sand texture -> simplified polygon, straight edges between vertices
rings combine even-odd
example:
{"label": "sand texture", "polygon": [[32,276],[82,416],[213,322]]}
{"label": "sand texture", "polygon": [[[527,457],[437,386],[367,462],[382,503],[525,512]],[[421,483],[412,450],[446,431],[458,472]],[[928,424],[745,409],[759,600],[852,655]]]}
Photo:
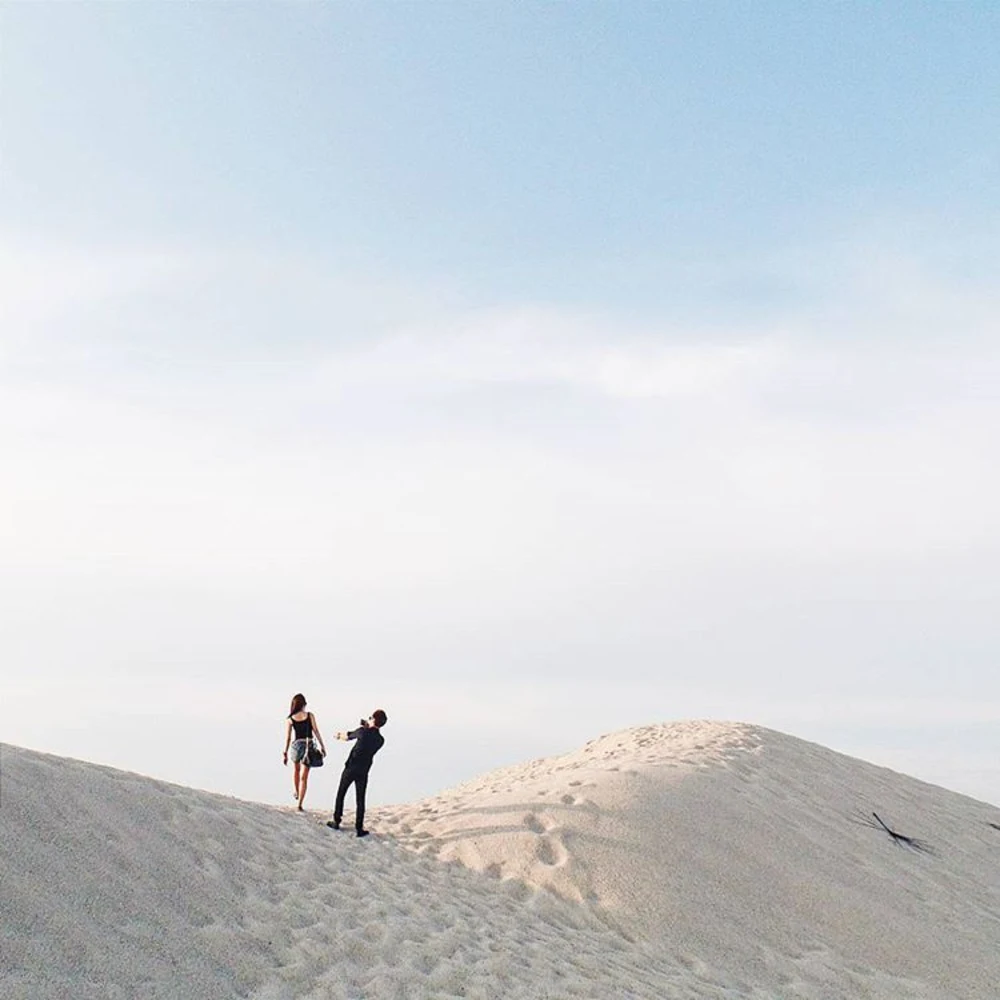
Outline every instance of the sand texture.
{"label": "sand texture", "polygon": [[[772,731],[742,724],[691,722],[651,726],[601,737],[574,753],[503,769],[419,803],[371,809],[373,836],[364,841],[324,827],[325,813],[303,814],[199,792],[121,771],[4,746],[0,791],[0,998],[250,998],[257,1000],[420,998],[694,998],[938,1000],[996,1000],[1000,995],[1000,809]],[[904,838],[894,838],[876,823],[873,812]]]}

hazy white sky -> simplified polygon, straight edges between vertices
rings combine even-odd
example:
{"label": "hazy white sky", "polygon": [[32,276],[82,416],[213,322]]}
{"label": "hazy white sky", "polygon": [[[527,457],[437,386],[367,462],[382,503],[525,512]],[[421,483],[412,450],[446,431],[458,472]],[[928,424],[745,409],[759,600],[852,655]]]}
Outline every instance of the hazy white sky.
{"label": "hazy white sky", "polygon": [[0,281],[0,444],[4,485],[0,501],[0,739],[260,799],[284,801],[280,723],[292,693],[303,690],[328,733],[383,705],[392,719],[373,792],[382,800],[426,793],[495,765],[570,748],[609,729],[675,718],[715,716],[768,724],[1000,803],[998,626],[1000,368],[998,11],[991,5],[629,4],[37,5],[0,9]]}

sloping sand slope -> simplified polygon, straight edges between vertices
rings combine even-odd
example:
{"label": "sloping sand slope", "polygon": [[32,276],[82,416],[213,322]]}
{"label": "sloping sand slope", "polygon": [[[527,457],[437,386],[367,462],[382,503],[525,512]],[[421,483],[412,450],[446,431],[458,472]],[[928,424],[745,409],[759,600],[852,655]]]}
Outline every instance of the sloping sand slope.
{"label": "sloping sand slope", "polygon": [[[550,888],[562,897],[598,908],[614,926],[693,969],[707,967],[743,988],[766,987],[768,996],[939,996],[967,1000],[1000,998],[1000,829],[999,809],[779,733],[747,725],[694,722],[640,728],[596,739],[577,752],[499,771],[420,804],[392,811],[390,826],[409,847],[495,875]],[[874,811],[895,831],[926,842],[927,852],[896,842],[876,824]]]}
{"label": "sloping sand slope", "polygon": [[399,998],[575,998],[730,997],[717,978],[663,962],[647,948],[628,942],[586,910],[542,892],[414,855],[391,841],[331,832],[322,823],[328,815],[304,815],[200,792],[110,769],[3,746],[0,809],[0,996],[5,1000],[94,1000],[98,998],[196,1000],[248,997],[258,1000],[395,1000]]}
{"label": "sloping sand slope", "polygon": [[[595,741],[576,754],[506,769],[421,804],[373,811],[372,827],[385,835],[363,841],[325,829],[322,819],[198,792],[94,765],[3,747],[0,811],[0,997],[7,998],[393,998],[856,998],[974,1000],[1000,996],[1000,833],[996,809],[778,734],[745,726],[691,723],[629,731]],[[911,851],[863,822],[872,808],[900,832],[925,839],[935,854]]]}

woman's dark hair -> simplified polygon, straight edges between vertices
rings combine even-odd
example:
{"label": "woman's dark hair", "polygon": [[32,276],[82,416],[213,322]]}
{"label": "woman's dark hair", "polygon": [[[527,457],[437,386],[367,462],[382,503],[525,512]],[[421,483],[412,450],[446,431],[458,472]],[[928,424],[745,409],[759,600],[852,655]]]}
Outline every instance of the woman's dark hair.
{"label": "woman's dark hair", "polygon": [[376,709],[372,715],[372,719],[376,726],[376,727],[380,728],[386,724],[387,720],[387,715],[382,709]]}
{"label": "woman's dark hair", "polygon": [[304,694],[299,693],[295,694],[291,702],[291,706],[289,714],[290,716],[302,711],[306,705],[306,700]]}

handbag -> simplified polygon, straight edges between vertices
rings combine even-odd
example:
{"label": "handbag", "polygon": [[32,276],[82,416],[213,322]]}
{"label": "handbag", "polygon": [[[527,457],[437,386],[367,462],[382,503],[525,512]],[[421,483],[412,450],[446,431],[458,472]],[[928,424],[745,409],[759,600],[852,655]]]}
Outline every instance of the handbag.
{"label": "handbag", "polygon": [[305,761],[306,766],[310,768],[315,768],[322,767],[324,763],[324,756],[320,750],[315,744],[311,738],[308,743]]}

